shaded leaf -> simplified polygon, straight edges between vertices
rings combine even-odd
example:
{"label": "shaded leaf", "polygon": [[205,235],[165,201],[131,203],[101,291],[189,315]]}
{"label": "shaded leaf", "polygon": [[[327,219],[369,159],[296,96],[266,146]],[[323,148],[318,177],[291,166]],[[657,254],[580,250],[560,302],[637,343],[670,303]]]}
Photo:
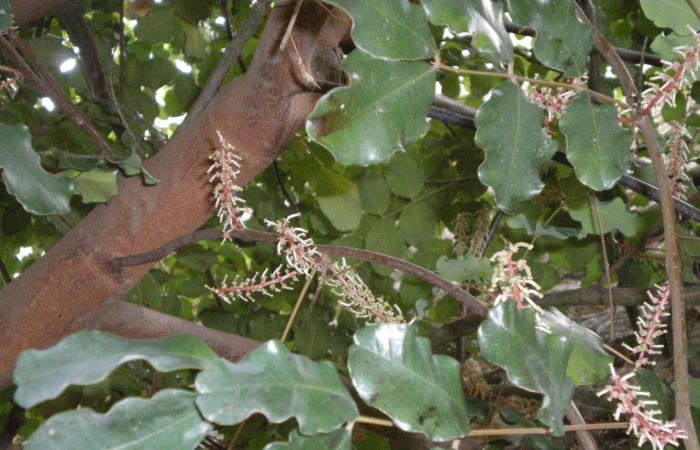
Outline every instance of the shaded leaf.
{"label": "shaded leaf", "polygon": [[568,78],[583,75],[586,71],[586,61],[592,47],[592,35],[587,26],[580,22],[576,16],[574,3],[568,0],[541,0],[534,2],[527,0],[508,0],[509,9],[512,19],[521,26],[528,26],[536,30],[536,38],[533,46],[535,55],[540,62],[549,67],[563,71]]}
{"label": "shaded leaf", "polygon": [[341,429],[327,434],[320,434],[308,437],[303,436],[296,430],[289,434],[289,443],[274,442],[267,445],[263,450],[352,450],[352,435],[345,429]]}
{"label": "shaded leaf", "polygon": [[11,26],[12,22],[12,17],[10,0],[0,0],[0,32],[4,32]]}
{"label": "shaded leaf", "polygon": [[[700,21],[695,14],[689,5],[687,0],[640,0],[641,7],[646,17],[653,21],[659,28],[670,28],[680,35],[687,35],[692,34],[690,29],[696,30],[700,29]],[[693,0],[697,4],[696,0]]]}
{"label": "shaded leaf", "polygon": [[450,281],[456,282],[471,281],[484,281],[490,279],[492,271],[491,264],[488,258],[481,258],[471,255],[456,259],[448,259],[442,255],[437,262],[437,272],[443,277]]}
{"label": "shaded leaf", "polygon": [[373,214],[381,215],[386,212],[390,202],[390,196],[388,184],[384,178],[380,175],[375,173],[369,172],[356,182],[358,188],[363,211]]}
{"label": "shaded leaf", "polygon": [[78,174],[74,179],[75,193],[81,195],[84,203],[101,203],[105,202],[117,194],[117,171],[101,169],[97,168],[89,171]]}
{"label": "shaded leaf", "polygon": [[157,370],[164,372],[188,368],[203,369],[217,359],[216,354],[198,338],[191,336],[185,336],[148,340],[130,340],[95,331],[83,331],[67,337],[54,346],[44,350],[25,350],[20,356],[12,379],[17,386],[14,398],[16,403],[25,408],[30,408],[39,403],[56,397],[69,385],[84,385],[93,384],[103,380],[116,368],[125,362],[137,360],[146,360]]}
{"label": "shaded leaf", "polygon": [[597,191],[611,189],[627,170],[629,166],[629,149],[633,138],[632,134],[617,124],[617,109],[612,105],[594,105],[588,93],[580,93],[568,106],[563,113],[560,122],[560,129],[566,138],[566,156],[574,167],[578,179],[585,185]]}
{"label": "shaded leaf", "polygon": [[63,450],[67,449],[96,450],[114,449],[125,450],[150,450],[155,449],[180,450],[192,450],[206,436],[212,426],[201,418],[194,403],[195,394],[184,390],[168,389],[159,392],[150,399],[128,398],[117,403],[105,414],[98,414],[87,408],[63,412],[52,417],[41,425],[22,446],[28,450]]}
{"label": "shaded leaf", "polygon": [[410,245],[420,249],[428,246],[432,243],[435,236],[435,230],[438,223],[434,210],[426,202],[419,202],[405,208],[402,212],[399,218],[399,228]]}
{"label": "shaded leaf", "polygon": [[2,139],[0,143],[0,166],[3,170],[3,179],[9,193],[16,197],[27,212],[38,215],[59,214],[66,214],[70,209],[69,201],[73,191],[73,182],[68,179],[55,176],[46,171],[41,165],[39,155],[32,149],[30,131],[25,125],[10,125],[0,124],[0,135]]}
{"label": "shaded leaf", "polygon": [[405,154],[397,154],[386,167],[386,179],[391,191],[400,197],[414,198],[420,193],[424,185],[425,177],[422,169],[417,165],[415,161]]}
{"label": "shaded leaf", "polygon": [[609,365],[614,359],[604,350],[602,338],[589,329],[580,325],[572,320],[555,308],[551,309],[541,316],[541,321],[549,327],[555,334],[566,337],[571,344],[572,349],[567,368],[567,373],[577,386],[589,385],[601,382],[610,376]]}
{"label": "shaded leaf", "polygon": [[357,186],[353,183],[345,178],[325,168],[321,168],[317,175],[317,179],[318,185],[316,197],[322,212],[324,213],[334,227],[340,231],[350,231],[359,225],[362,214],[362,208],[359,194]]}
{"label": "shaded leaf", "polygon": [[554,435],[563,435],[563,417],[573,396],[574,382],[566,375],[572,347],[567,338],[553,334],[548,334],[536,329],[535,312],[531,309],[518,311],[515,301],[507,301],[491,309],[486,320],[481,325],[478,332],[479,346],[482,354],[488,361],[505,369],[510,381],[518,387],[544,395],[543,403],[538,413],[538,419],[550,427]]}
{"label": "shaded leaf", "polygon": [[[401,232],[394,222],[390,220],[380,220],[372,225],[367,232],[365,239],[365,247],[366,249],[392,256],[401,256],[406,248],[406,242]],[[373,269],[381,274],[386,275],[390,274],[393,270],[388,267],[372,264]]]}
{"label": "shaded leaf", "polygon": [[314,110],[307,118],[306,129],[310,137],[328,149],[340,163],[347,165],[365,165],[378,163],[387,159],[405,144],[421,137],[429,127],[426,116],[434,95],[435,73],[427,63],[402,61],[390,62],[374,59],[362,52],[356,50],[344,61],[343,66],[350,79],[350,86],[334,88],[318,101]]}
{"label": "shaded leaf", "polygon": [[361,398],[371,406],[378,408],[390,417],[398,427],[406,431],[425,433],[432,440],[443,441],[464,437],[470,432],[469,417],[462,389],[459,363],[452,358],[441,355],[433,355],[429,339],[416,336],[416,329],[412,326],[392,324],[379,324],[360,329],[354,336],[354,344],[349,348],[348,366],[352,382]]}
{"label": "shaded leaf", "polygon": [[391,60],[407,60],[426,59],[435,55],[437,48],[429,29],[425,14],[420,5],[404,0],[325,0],[346,10],[353,21],[351,34],[355,45],[360,49],[376,58]]}
{"label": "shaded leaf", "polygon": [[502,6],[500,2],[491,0],[423,0],[422,4],[430,21],[435,24],[446,24],[454,34],[469,32],[474,36],[475,41],[473,45],[483,54],[496,63],[507,63],[513,60],[513,50],[510,38],[504,27]]}
{"label": "shaded leaf", "polygon": [[[595,199],[600,220],[603,226],[602,233],[606,234],[616,230],[629,237],[634,236],[639,229],[642,223],[641,219],[635,214],[627,211],[624,203],[621,198],[616,198],[609,202],[601,202]],[[590,234],[600,234],[600,228],[593,208],[590,201],[579,208],[568,210],[571,217],[582,224],[583,231]]]}
{"label": "shaded leaf", "polygon": [[539,177],[540,167],[551,158],[556,150],[556,143],[542,130],[543,111],[529,100],[520,89],[519,85],[506,81],[494,88],[490,99],[481,106],[477,113],[475,120],[476,130],[475,143],[485,151],[487,157],[478,169],[479,180],[495,191],[497,207],[507,212],[512,211],[518,204],[535,196],[543,189],[544,184]]}
{"label": "shaded leaf", "polygon": [[333,365],[327,361],[315,362],[303,356],[293,355],[280,341],[269,341],[248,355],[238,365],[222,360],[201,372],[196,379],[196,388],[199,393],[196,402],[204,417],[221,425],[233,425],[241,422],[255,412],[263,413],[272,423],[279,423],[294,417],[298,422],[300,431],[307,435],[333,431],[356,418],[359,412],[352,398],[342,383]]}

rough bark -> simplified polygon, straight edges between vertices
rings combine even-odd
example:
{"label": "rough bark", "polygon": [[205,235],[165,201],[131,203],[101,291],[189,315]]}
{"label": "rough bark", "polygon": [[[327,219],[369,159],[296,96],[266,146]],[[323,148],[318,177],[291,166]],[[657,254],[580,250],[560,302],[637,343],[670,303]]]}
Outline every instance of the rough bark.
{"label": "rough bark", "polygon": [[11,5],[14,25],[18,27],[23,27],[29,24],[45,17],[67,12],[78,9],[82,3],[82,0],[11,0]]}
{"label": "rough bark", "polygon": [[[268,166],[283,149],[313,107],[319,94],[306,90],[299,72],[298,59],[294,50],[279,51],[279,43],[291,13],[290,8],[275,8],[267,24],[254,59],[247,73],[224,87],[189,128],[174,139],[147,163],[147,169],[162,181],[156,187],[144,187],[136,177],[121,180],[118,195],[106,205],[97,207],[43,257],[0,292],[0,388],[8,386],[17,356],[23,349],[48,347],[72,331],[77,319],[100,309],[108,299],[120,297],[128,292],[149,269],[150,264],[116,272],[108,263],[114,258],[157,248],[176,237],[195,230],[209,218],[212,210],[211,191],[207,176],[208,158],[217,142],[216,131],[220,131],[243,158],[239,184],[244,185]],[[308,70],[319,79],[339,80],[339,59],[337,45],[348,32],[348,25],[310,2],[302,10],[292,35]]]}

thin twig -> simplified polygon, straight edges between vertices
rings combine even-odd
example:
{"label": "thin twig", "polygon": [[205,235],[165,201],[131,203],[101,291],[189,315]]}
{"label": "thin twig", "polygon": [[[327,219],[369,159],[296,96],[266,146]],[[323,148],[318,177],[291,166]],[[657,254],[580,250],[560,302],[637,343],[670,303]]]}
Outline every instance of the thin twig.
{"label": "thin twig", "polygon": [[297,0],[295,6],[294,10],[287,27],[284,35],[279,46],[280,50],[284,50],[291,35],[302,4],[302,0]]}
{"label": "thin twig", "polygon": [[284,198],[286,199],[292,209],[299,213],[299,209],[295,201],[293,200],[286,187],[283,177],[276,160],[272,162],[274,172]]}
{"label": "thin twig", "polygon": [[299,295],[296,303],[288,320],[282,335],[280,339],[282,343],[286,341],[289,333],[300,308],[302,303],[311,284],[315,276],[316,270],[309,275]]}
{"label": "thin twig", "polygon": [[[669,279],[668,283],[671,293],[674,373],[676,409],[676,419],[687,433],[686,447],[690,450],[700,450],[700,442],[696,433],[690,409],[689,382],[687,352],[687,339],[685,319],[685,306],[683,296],[682,273],[676,229],[676,219],[670,186],[660,148],[651,122],[648,116],[639,116],[637,120],[637,125],[644,139],[655,170],[659,190],[666,248],[666,269]],[[634,82],[622,60],[602,34],[592,27],[582,10],[575,4],[581,20],[591,28],[594,45],[609,63],[613,72],[617,75],[624,94],[630,100],[637,101],[639,96]]]}
{"label": "thin twig", "polygon": [[[585,450],[599,450],[596,441],[588,430],[576,430],[576,436],[581,446]],[[585,420],[575,403],[572,401],[566,412],[566,417],[572,425],[586,425]]]}
{"label": "thin twig", "polygon": [[3,261],[0,258],[0,275],[2,278],[6,286],[12,281],[12,278],[10,274]]}
{"label": "thin twig", "polygon": [[609,303],[610,315],[610,338],[612,339],[615,334],[615,307],[612,289],[610,266],[608,258],[602,219],[600,215],[597,203],[597,199],[593,196],[590,196],[590,201],[596,220],[599,231],[601,249],[606,279]]}

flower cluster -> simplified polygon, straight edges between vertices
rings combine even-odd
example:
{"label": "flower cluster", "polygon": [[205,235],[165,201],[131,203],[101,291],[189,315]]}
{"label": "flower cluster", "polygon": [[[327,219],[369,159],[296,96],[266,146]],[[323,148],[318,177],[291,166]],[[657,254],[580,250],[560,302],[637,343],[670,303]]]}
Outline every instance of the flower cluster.
{"label": "flower cluster", "polygon": [[234,147],[224,139],[221,133],[217,129],[217,134],[220,144],[209,158],[213,161],[207,172],[211,176],[209,182],[214,184],[215,205],[219,220],[223,225],[223,241],[231,240],[233,232],[245,228],[240,218],[241,212],[238,207],[246,202],[236,195],[243,189],[235,183],[239,173],[241,157],[234,153]]}
{"label": "flower cluster", "polygon": [[[576,93],[575,89],[563,90],[562,89],[539,85],[532,85],[529,95],[531,101],[541,108],[545,110],[547,116],[544,122],[545,129],[550,129],[553,124],[558,121],[565,108]],[[582,86],[585,81],[581,78],[577,78],[571,81],[573,86]]]}
{"label": "flower cluster", "polygon": [[228,287],[226,276],[220,288],[206,287],[220,298],[228,303],[237,298],[246,302],[254,300],[252,294],[261,294],[265,296],[272,297],[273,293],[277,293],[283,290],[292,290],[290,283],[296,281],[300,274],[296,271],[290,271],[283,273],[280,265],[272,272],[268,274],[267,268],[262,274],[256,274],[252,277],[240,282],[237,277]]}
{"label": "flower cluster", "polygon": [[675,121],[670,123],[666,135],[669,137],[666,145],[667,152],[665,156],[667,169],[667,174],[671,183],[672,195],[682,198],[684,198],[688,185],[691,181],[685,170],[688,159],[689,148],[686,140],[691,137],[684,123]]}
{"label": "flower cluster", "polygon": [[299,215],[295,214],[276,222],[266,221],[280,236],[277,246],[278,254],[285,256],[288,266],[293,269],[308,276],[317,271],[325,277],[324,281],[332,288],[334,293],[340,298],[340,304],[349,309],[356,317],[384,323],[391,322],[398,323],[404,321],[401,311],[398,307],[394,307],[385,301],[381,297],[377,298],[354,270],[343,260],[339,262],[332,262],[319,251],[312,239],[307,236],[307,231],[302,228],[292,226],[291,220]]}
{"label": "flower cluster", "polygon": [[668,444],[679,446],[679,440],[686,437],[684,430],[674,421],[663,421],[658,417],[661,411],[657,409],[657,401],[649,399],[650,394],[630,381],[638,375],[640,368],[646,365],[653,365],[655,361],[648,359],[652,355],[660,354],[660,350],[663,346],[654,342],[656,338],[666,333],[666,326],[663,321],[670,314],[666,311],[669,305],[670,291],[668,286],[663,287],[657,286],[656,294],[648,293],[650,300],[643,305],[642,313],[638,321],[638,330],[635,334],[637,344],[633,347],[625,345],[636,357],[634,366],[630,372],[622,376],[618,375],[611,363],[611,384],[597,394],[600,396],[607,395],[608,400],[617,402],[617,407],[613,417],[618,421],[622,414],[629,416],[628,434],[632,433],[639,438],[638,444],[640,448],[645,442],[649,442],[653,449],[661,450]]}
{"label": "flower cluster", "polygon": [[533,280],[531,271],[525,259],[515,260],[515,256],[520,249],[532,250],[532,245],[522,242],[514,244],[508,243],[505,249],[494,254],[490,259],[497,263],[492,277],[491,290],[497,293],[494,303],[496,305],[511,299],[515,301],[519,310],[530,308],[534,309],[538,312],[542,312],[542,310],[532,297],[542,298],[541,289],[539,285]]}

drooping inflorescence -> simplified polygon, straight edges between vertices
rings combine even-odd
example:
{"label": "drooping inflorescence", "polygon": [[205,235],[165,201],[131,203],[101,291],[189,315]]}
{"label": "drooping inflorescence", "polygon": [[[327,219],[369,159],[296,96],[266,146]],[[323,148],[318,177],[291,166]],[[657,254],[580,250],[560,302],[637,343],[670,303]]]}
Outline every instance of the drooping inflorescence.
{"label": "drooping inflorescence", "polygon": [[660,354],[663,346],[653,341],[667,332],[664,320],[670,314],[666,311],[669,305],[670,291],[668,286],[661,287],[657,285],[657,290],[654,294],[648,293],[650,300],[644,304],[641,315],[637,322],[638,330],[635,334],[636,343],[634,347],[625,345],[635,356],[635,364],[631,371],[623,376],[619,375],[611,364],[611,383],[598,393],[599,396],[607,395],[608,400],[617,402],[617,406],[614,416],[617,421],[623,414],[629,417],[628,434],[633,434],[639,438],[638,444],[640,448],[645,442],[649,442],[654,450],[661,450],[667,445],[679,446],[679,440],[686,437],[684,430],[674,421],[663,421],[658,417],[661,413],[655,400],[650,399],[650,394],[632,382],[643,366],[655,364],[650,356]]}
{"label": "drooping inflorescence", "polygon": [[219,145],[209,158],[213,161],[207,172],[211,175],[209,180],[214,186],[215,206],[219,220],[223,226],[223,241],[231,240],[233,232],[245,228],[240,218],[241,213],[239,206],[246,202],[237,195],[243,189],[235,183],[239,173],[241,157],[234,153],[234,147],[224,139],[221,133],[217,130]]}
{"label": "drooping inflorescence", "polygon": [[281,265],[269,274],[267,268],[260,274],[256,274],[252,277],[239,282],[237,278],[228,286],[226,277],[222,283],[222,286],[218,288],[206,287],[211,291],[215,293],[221,299],[229,303],[237,298],[244,301],[254,301],[253,294],[259,294],[270,297],[283,290],[292,290],[291,283],[298,279],[299,273],[294,270],[282,273]]}
{"label": "drooping inflorescence", "polygon": [[542,298],[540,286],[534,280],[530,269],[525,258],[516,260],[515,256],[520,249],[532,250],[532,245],[522,242],[514,244],[508,243],[505,249],[492,255],[491,260],[497,263],[492,276],[491,291],[497,293],[494,301],[496,305],[511,299],[515,301],[519,310],[534,308],[538,313],[542,311],[533,298]]}

